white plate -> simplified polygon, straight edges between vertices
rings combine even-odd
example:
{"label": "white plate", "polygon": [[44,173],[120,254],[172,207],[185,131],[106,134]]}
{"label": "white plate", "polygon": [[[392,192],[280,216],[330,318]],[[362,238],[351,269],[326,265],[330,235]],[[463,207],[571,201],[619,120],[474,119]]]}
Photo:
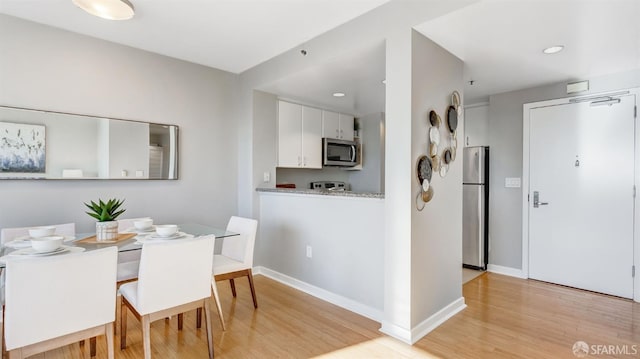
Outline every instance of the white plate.
{"label": "white plate", "polygon": [[439,173],[442,178],[444,178],[446,175],[448,171],[448,164],[445,164],[444,161],[441,165]]}
{"label": "white plate", "polygon": [[55,255],[68,252],[81,252],[85,250],[85,249],[81,247],[62,246],[57,249],[53,251],[49,252],[37,252],[32,248],[25,248],[9,253],[9,256],[16,257],[23,257],[27,256],[31,257],[46,256]]}
{"label": "white plate", "polygon": [[423,192],[427,192],[429,189],[430,184],[428,179],[424,178],[422,184],[422,190]]}
{"label": "white plate", "polygon": [[161,236],[155,233],[150,235],[146,236],[146,239],[151,239],[170,240],[179,239],[188,236],[186,233],[182,232],[178,232],[173,235],[169,236]]}
{"label": "white plate", "polygon": [[[23,248],[31,247],[31,242],[30,242],[32,238],[29,236],[22,236],[16,238],[12,241],[5,243],[4,246],[7,247],[16,249]],[[76,238],[72,236],[63,236],[64,238],[63,242],[67,242],[75,240]]]}
{"label": "white plate", "polygon": [[128,229],[121,233],[132,233],[145,234],[149,234],[156,231],[154,230],[156,229],[155,225],[152,225],[152,226],[148,228],[143,230],[139,230],[134,227],[132,227]]}
{"label": "white plate", "polygon": [[440,134],[438,128],[433,126],[430,129],[429,134],[430,142],[436,144],[436,146],[439,145],[440,138]]}

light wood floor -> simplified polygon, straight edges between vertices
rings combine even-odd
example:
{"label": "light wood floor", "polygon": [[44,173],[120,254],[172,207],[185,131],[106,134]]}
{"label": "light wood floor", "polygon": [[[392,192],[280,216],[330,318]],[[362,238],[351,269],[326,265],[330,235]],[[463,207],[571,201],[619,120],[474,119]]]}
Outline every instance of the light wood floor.
{"label": "light wood floor", "polygon": [[[227,332],[222,331],[214,310],[213,315],[215,358],[308,358],[312,357],[335,358],[539,358],[573,358],[572,345],[579,340],[592,344],[619,345],[637,345],[640,353],[640,305],[631,301],[535,281],[523,280],[487,273],[464,284],[463,291],[468,307],[432,332],[413,346],[407,345],[379,333],[379,324],[259,275],[254,277],[260,307],[254,311],[247,281],[237,280],[238,298],[233,300],[227,283],[219,283],[223,310],[227,320]],[[152,323],[152,349],[154,358],[205,358],[207,352],[205,330],[195,330],[195,313],[186,313],[184,330],[178,333],[176,318]],[[128,348],[123,351],[116,349],[116,359],[143,358],[139,322],[131,315],[128,320]],[[88,349],[75,344],[34,357],[50,359],[73,358],[89,358]],[[104,339],[98,338],[98,358],[107,358]],[[116,348],[119,348],[119,331],[116,337]]]}

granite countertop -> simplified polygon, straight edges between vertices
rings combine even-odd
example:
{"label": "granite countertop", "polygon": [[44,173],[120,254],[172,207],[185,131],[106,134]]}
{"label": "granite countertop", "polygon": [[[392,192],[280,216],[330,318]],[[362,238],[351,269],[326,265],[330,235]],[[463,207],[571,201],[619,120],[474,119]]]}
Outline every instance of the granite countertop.
{"label": "granite countertop", "polygon": [[327,196],[349,197],[368,198],[375,198],[384,199],[384,193],[363,192],[341,191],[315,190],[310,189],[306,189],[274,188],[256,188],[257,192],[285,193],[296,194],[322,195]]}

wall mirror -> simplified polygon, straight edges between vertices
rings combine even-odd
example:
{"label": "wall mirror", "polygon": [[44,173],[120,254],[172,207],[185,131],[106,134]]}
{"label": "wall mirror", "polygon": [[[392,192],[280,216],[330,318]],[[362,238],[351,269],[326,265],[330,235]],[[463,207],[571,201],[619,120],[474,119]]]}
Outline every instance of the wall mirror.
{"label": "wall mirror", "polygon": [[99,117],[5,106],[0,106],[0,179],[178,179],[178,126]]}

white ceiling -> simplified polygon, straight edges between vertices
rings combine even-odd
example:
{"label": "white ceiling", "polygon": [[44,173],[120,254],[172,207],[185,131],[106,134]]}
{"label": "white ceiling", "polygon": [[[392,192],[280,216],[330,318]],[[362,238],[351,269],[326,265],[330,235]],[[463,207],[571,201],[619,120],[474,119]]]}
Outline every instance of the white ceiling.
{"label": "white ceiling", "polygon": [[149,51],[235,73],[240,73],[346,22],[390,0],[131,0],[137,13],[131,21],[108,21],[89,15],[74,5],[71,0],[0,0],[0,13],[6,14]]}
{"label": "white ceiling", "polygon": [[[465,80],[474,80],[474,86],[465,85],[465,103],[481,100],[489,95],[547,84],[593,77],[636,69],[640,69],[640,0],[485,0],[416,27],[418,31],[442,46],[465,62]],[[552,56],[541,53],[544,48],[558,44],[565,46],[565,50]]]}
{"label": "white ceiling", "polygon": [[[420,25],[416,29],[460,58],[465,62],[465,80],[475,80],[473,87],[466,83],[464,90],[465,103],[484,101],[489,95],[542,85],[632,70],[640,68],[640,0],[485,0]],[[131,21],[115,22],[98,19],[75,7],[70,0],[0,0],[0,12],[7,14],[220,69],[239,73],[303,43],[388,1],[384,0],[133,0],[137,15]],[[384,86],[379,86],[384,74],[384,51],[380,44],[365,46],[328,63],[293,74],[261,89],[304,102],[362,114],[384,107]],[[565,50],[555,55],[543,55],[542,48],[557,44],[565,45]],[[340,99],[331,98],[329,94],[335,91],[347,92],[347,97]]]}
{"label": "white ceiling", "polygon": [[[377,44],[363,45],[349,53],[341,55],[327,62],[290,75],[275,82],[261,87],[260,90],[271,93],[278,94],[280,97],[321,107],[350,113],[356,116],[385,111],[385,86],[382,82],[385,78],[385,45],[383,40]],[[335,97],[331,95],[336,92],[342,92],[347,96],[341,97]]]}

